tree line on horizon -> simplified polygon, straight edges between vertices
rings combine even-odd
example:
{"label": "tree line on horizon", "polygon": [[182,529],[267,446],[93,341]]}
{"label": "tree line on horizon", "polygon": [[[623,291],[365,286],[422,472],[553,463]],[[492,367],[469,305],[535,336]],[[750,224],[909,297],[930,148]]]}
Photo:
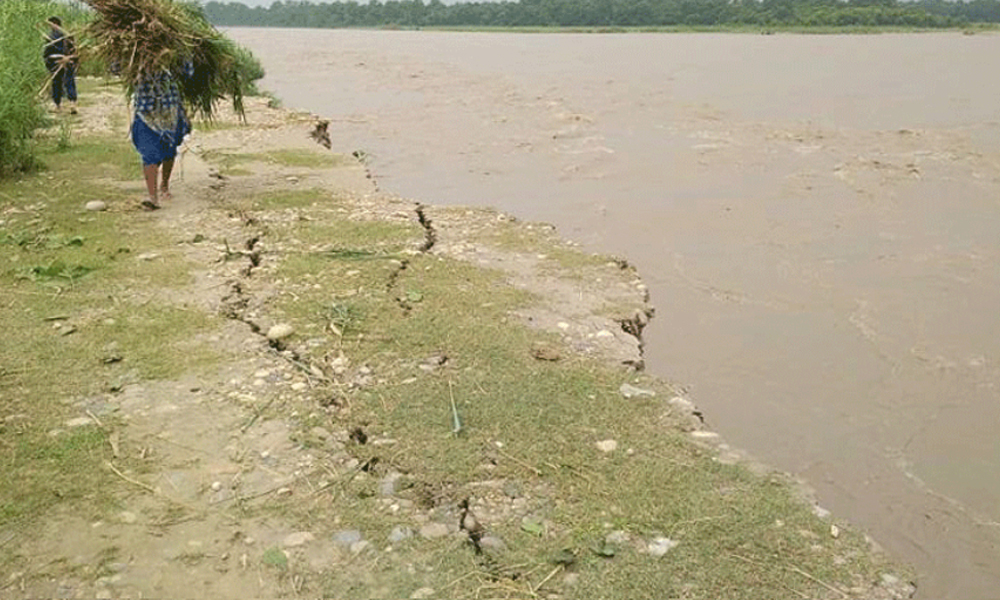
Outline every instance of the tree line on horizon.
{"label": "tree line on horizon", "polygon": [[267,7],[250,7],[237,2],[209,2],[204,5],[205,13],[214,25],[225,26],[313,27],[320,28],[377,27],[419,28],[424,27],[643,27],[674,26],[720,27],[733,26],[792,27],[898,27],[935,28],[954,27],[972,23],[1000,23],[1000,0],[921,0],[906,2],[894,0],[507,0],[496,2],[463,2],[447,5],[439,0],[373,0],[362,4],[353,0],[324,3],[279,0]]}

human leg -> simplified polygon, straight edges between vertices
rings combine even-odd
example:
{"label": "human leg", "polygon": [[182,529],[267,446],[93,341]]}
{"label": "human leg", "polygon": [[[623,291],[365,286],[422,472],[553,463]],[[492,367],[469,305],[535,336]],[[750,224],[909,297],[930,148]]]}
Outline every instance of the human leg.
{"label": "human leg", "polygon": [[169,189],[169,182],[174,164],[174,158],[164,159],[162,163],[162,173],[160,187],[160,192],[165,199],[170,199],[171,195]]}
{"label": "human leg", "polygon": [[150,209],[154,209],[159,208],[158,199],[158,193],[157,182],[160,164],[143,164],[143,172],[148,194],[148,199],[142,202],[143,207]]}
{"label": "human leg", "polygon": [[57,111],[60,107],[63,93],[63,87],[64,69],[58,68],[53,74],[51,82],[51,96]]}
{"label": "human leg", "polygon": [[76,105],[77,101],[77,92],[75,80],[75,66],[71,65],[65,67],[65,73],[63,79],[65,95],[70,104],[70,110],[71,114],[77,114],[77,109]]}

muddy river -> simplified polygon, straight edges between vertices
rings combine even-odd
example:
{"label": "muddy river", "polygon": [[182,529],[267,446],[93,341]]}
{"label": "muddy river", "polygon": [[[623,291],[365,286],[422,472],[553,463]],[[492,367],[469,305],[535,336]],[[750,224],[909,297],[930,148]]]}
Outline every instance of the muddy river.
{"label": "muddy river", "polygon": [[229,30],[261,58],[269,74],[263,83],[288,105],[330,117],[335,148],[366,151],[383,190],[429,203],[494,206],[523,218],[554,223],[565,236],[595,250],[627,257],[647,280],[658,315],[647,330],[647,369],[682,385],[727,440],[763,461],[808,479],[825,507],[860,526],[919,573],[919,599],[994,600],[1000,598],[1000,82],[1000,35],[927,34],[855,36],[688,34],[573,35],[246,29]]}

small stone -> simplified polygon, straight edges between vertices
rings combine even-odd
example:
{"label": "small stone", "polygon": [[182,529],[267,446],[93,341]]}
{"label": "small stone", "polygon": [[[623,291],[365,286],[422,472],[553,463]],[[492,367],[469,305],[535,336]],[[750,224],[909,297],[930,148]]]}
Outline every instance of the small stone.
{"label": "small stone", "polygon": [[517,482],[513,481],[508,481],[504,483],[502,490],[505,495],[510,498],[519,498],[522,494],[521,486]]}
{"label": "small stone", "polygon": [[65,426],[71,428],[76,428],[95,424],[91,418],[87,417],[79,417],[77,418],[71,419],[65,422]]}
{"label": "small stone", "polygon": [[380,481],[379,488],[379,494],[383,497],[391,497],[395,495],[396,489],[396,484],[402,475],[397,472],[389,474]]}
{"label": "small stone", "polygon": [[436,522],[432,522],[424,525],[420,528],[420,536],[426,539],[433,539],[446,536],[450,533],[450,529],[447,524]]}
{"label": "small stone", "polygon": [[103,211],[107,209],[107,205],[104,201],[98,200],[93,200],[88,202],[87,202],[85,206],[86,210],[98,212],[99,211]]}
{"label": "small stone", "polygon": [[259,379],[263,379],[267,378],[270,374],[270,371],[264,369],[260,369],[262,370],[259,370],[254,373],[254,377]]}
{"label": "small stone", "polygon": [[137,514],[127,511],[123,511],[119,516],[122,523],[129,524],[134,524],[137,520]]}
{"label": "small stone", "polygon": [[618,445],[617,441],[612,439],[600,441],[595,443],[595,445],[601,452],[608,453],[612,452],[617,449]]}
{"label": "small stone", "polygon": [[480,546],[487,549],[499,552],[505,551],[507,549],[506,545],[501,538],[492,535],[488,535],[480,538]]}
{"label": "small stone", "polygon": [[403,526],[397,526],[393,528],[388,537],[388,541],[393,544],[397,544],[405,540],[413,537],[414,533],[411,528]]}
{"label": "small stone", "polygon": [[269,340],[276,341],[290,337],[294,333],[294,329],[290,324],[282,323],[274,325],[268,329],[266,336]]}
{"label": "small stone", "polygon": [[350,548],[362,540],[362,533],[358,530],[343,530],[334,534],[333,541],[337,544],[341,546]]}
{"label": "small stone", "polygon": [[839,538],[840,534],[840,532],[839,528],[835,525],[831,525],[830,528],[830,535],[834,538]]}
{"label": "small stone", "polygon": [[291,389],[294,391],[302,391],[306,389],[307,389],[308,385],[306,383],[302,382],[297,382],[291,385]]}
{"label": "small stone", "polygon": [[693,403],[686,399],[681,397],[674,397],[669,400],[669,404],[673,407],[677,408],[682,411],[687,412],[692,412],[696,409]]}
{"label": "small stone", "polygon": [[595,334],[595,337],[600,338],[613,338],[614,334],[610,331],[606,330],[601,330]]}
{"label": "small stone", "polygon": [[616,530],[611,532],[605,537],[605,541],[607,544],[618,545],[624,545],[628,543],[629,539],[629,534],[622,530]]}
{"label": "small stone", "polygon": [[301,546],[316,538],[314,536],[311,532],[296,532],[286,536],[282,543],[284,547],[294,547]]}
{"label": "small stone", "polygon": [[900,582],[899,578],[891,574],[881,574],[880,578],[883,584],[887,586],[895,586]]}
{"label": "small stone", "polygon": [[558,322],[557,325],[558,328],[564,331],[569,329],[570,325],[568,323],[564,322]]}
{"label": "small stone", "polygon": [[309,432],[309,436],[313,439],[319,442],[324,442],[330,439],[331,435],[330,435],[329,431],[322,427],[317,426],[312,428]]}
{"label": "small stone", "polygon": [[633,386],[627,383],[624,383],[620,386],[619,390],[622,396],[627,399],[638,397],[655,397],[655,391],[647,390]]}
{"label": "small stone", "polygon": [[435,592],[434,588],[426,587],[422,587],[413,592],[410,596],[410,600],[421,600],[429,598],[433,596]]}
{"label": "small stone", "polygon": [[159,257],[161,254],[154,252],[148,252],[137,255],[136,259],[143,261],[151,261]]}
{"label": "small stone", "polygon": [[222,488],[222,483],[219,481],[214,481],[211,485],[212,490],[217,492],[221,490]]}
{"label": "small stone", "polygon": [[652,556],[661,557],[665,555],[668,551],[677,546],[679,542],[663,537],[658,537],[650,541],[648,545],[647,550]]}
{"label": "small stone", "polygon": [[534,345],[531,350],[531,355],[535,358],[539,360],[554,362],[560,360],[561,354],[558,349],[548,345],[539,343]]}
{"label": "small stone", "polygon": [[282,487],[277,490],[276,493],[277,496],[289,496],[292,494],[292,490],[290,488],[286,487]]}

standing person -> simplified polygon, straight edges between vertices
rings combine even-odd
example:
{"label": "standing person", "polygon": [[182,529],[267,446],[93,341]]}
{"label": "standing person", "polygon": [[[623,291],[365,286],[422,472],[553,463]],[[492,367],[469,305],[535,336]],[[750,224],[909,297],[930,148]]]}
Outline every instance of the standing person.
{"label": "standing person", "polygon": [[75,79],[75,74],[78,60],[74,40],[62,27],[62,20],[55,15],[47,19],[51,29],[43,51],[43,55],[46,67],[52,75],[51,84],[51,96],[56,108],[56,112],[60,111],[63,96],[69,101],[71,114],[77,114],[77,93]]}
{"label": "standing person", "polygon": [[[141,156],[148,197],[140,203],[147,210],[160,209],[160,199],[170,199],[169,183],[178,147],[191,130],[183,105],[177,81],[169,71],[162,70],[154,74],[141,75],[133,96],[134,116],[131,128],[131,136],[133,144]],[[191,77],[191,65],[185,65],[185,76]]]}

